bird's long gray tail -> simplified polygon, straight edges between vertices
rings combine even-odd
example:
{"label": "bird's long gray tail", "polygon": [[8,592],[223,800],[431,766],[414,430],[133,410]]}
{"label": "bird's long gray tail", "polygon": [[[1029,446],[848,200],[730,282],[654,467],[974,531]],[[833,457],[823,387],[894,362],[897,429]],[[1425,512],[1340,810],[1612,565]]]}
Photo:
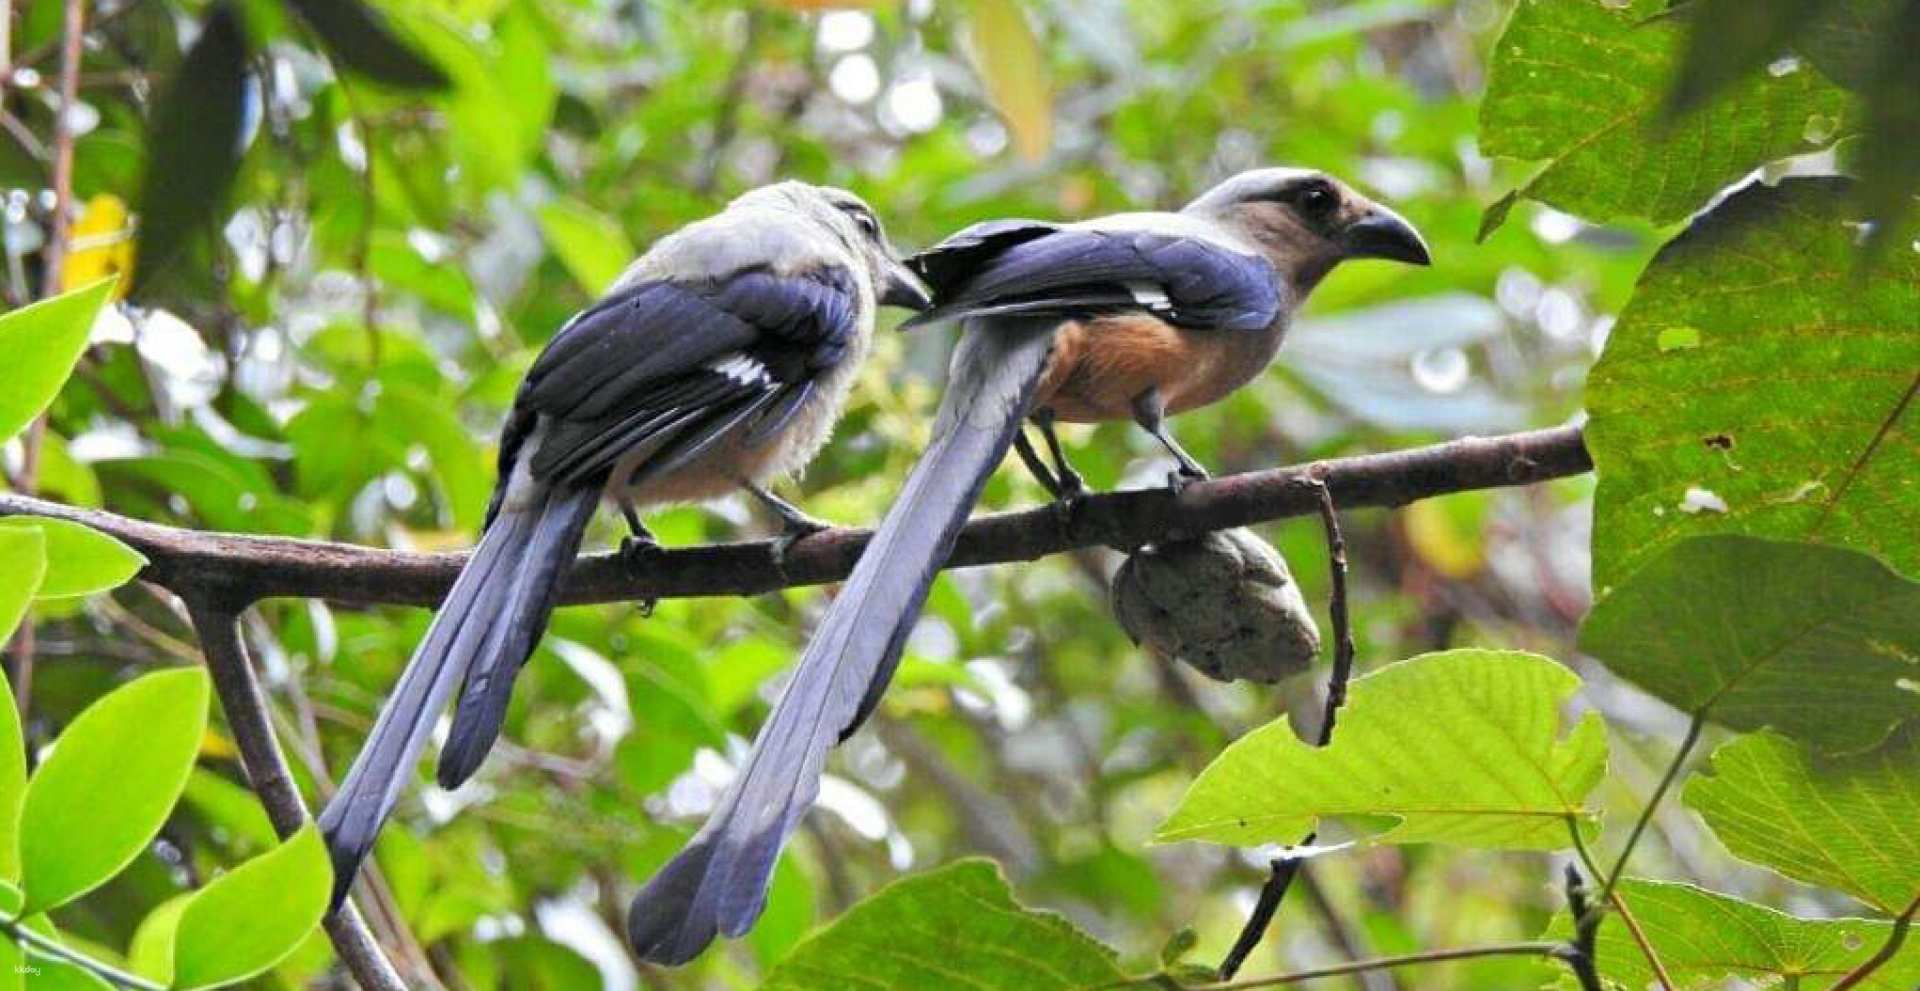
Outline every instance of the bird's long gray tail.
{"label": "bird's long gray tail", "polygon": [[[542,634],[556,599],[563,570],[573,558],[600,496],[597,486],[546,492],[534,506],[502,511],[490,522],[418,646],[340,788],[318,817],[335,867],[334,905],[343,901],[358,868],[407,783],[454,686],[465,679],[466,686],[442,760],[440,779],[451,786],[473,771],[498,734],[512,680]],[[450,766],[460,773],[450,779]]]}
{"label": "bird's long gray tail", "polygon": [[929,589],[984,485],[1018,432],[1048,358],[1057,319],[985,318],[970,322],[953,359],[949,383],[933,432],[933,439],[821,623],[736,777],[698,834],[638,894],[629,913],[628,935],[636,953],[650,961],[679,965],[697,956],[718,933],[736,937],[749,929],[764,907],[771,871],[789,833],[816,798],[827,752],[865,719],[883,694]]}

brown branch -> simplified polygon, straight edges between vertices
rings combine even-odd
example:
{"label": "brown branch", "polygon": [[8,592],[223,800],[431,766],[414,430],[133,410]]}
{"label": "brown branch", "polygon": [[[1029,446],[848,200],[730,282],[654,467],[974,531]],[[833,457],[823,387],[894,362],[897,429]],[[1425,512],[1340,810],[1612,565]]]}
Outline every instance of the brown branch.
{"label": "brown branch", "polygon": [[[237,744],[250,782],[276,831],[283,839],[295,833],[310,818],[271,726],[268,705],[239,635],[237,617],[244,605],[214,596],[197,594],[184,596],[220,701]],[[365,991],[406,991],[407,987],[354,906],[350,904],[329,915],[323,923],[337,953]]]}
{"label": "brown branch", "polygon": [[[1330,590],[1329,611],[1334,633],[1334,655],[1320,725],[1313,745],[1324,748],[1330,743],[1340,710],[1345,703],[1355,656],[1355,645],[1352,637],[1347,587],[1348,563],[1345,544],[1329,482],[1322,474],[1310,477],[1329,550]],[[1272,860],[1268,881],[1263,885],[1255,905],[1229,953],[1217,969],[1223,979],[1231,979],[1260,942],[1295,879],[1305,871],[1304,857],[1291,857]],[[1296,846],[1309,847],[1317,838],[1317,830],[1310,830]]]}
{"label": "brown branch", "polygon": [[[1593,467],[1577,427],[1560,427],[1229,476],[1190,485],[1176,497],[1162,488],[1095,495],[1081,501],[1070,523],[1049,507],[977,517],[963,531],[946,567],[967,567],[1023,561],[1090,546],[1135,547],[1150,541],[1188,539],[1211,531],[1318,512],[1320,479],[1333,499],[1346,508],[1393,506],[1458,491],[1520,485],[1584,473]],[[238,607],[272,597],[314,597],[346,602],[433,605],[441,599],[465,560],[465,554],[419,554],[316,541],[193,531],[1,492],[0,515],[41,515],[81,522],[125,541],[150,559],[141,577],[171,589],[213,595]],[[660,550],[637,574],[615,553],[589,555],[576,562],[561,595],[565,604],[762,593],[841,580],[850,572],[871,531],[837,528],[806,538],[787,551],[783,570],[775,564],[771,540]]]}

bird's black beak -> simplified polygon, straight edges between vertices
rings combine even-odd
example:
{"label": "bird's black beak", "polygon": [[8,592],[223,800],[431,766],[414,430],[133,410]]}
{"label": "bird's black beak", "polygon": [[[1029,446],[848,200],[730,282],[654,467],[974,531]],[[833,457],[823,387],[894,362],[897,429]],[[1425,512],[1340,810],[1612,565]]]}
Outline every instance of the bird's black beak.
{"label": "bird's black beak", "polygon": [[1348,226],[1340,235],[1340,241],[1347,258],[1379,258],[1423,266],[1431,265],[1431,257],[1424,239],[1412,225],[1390,209],[1375,205],[1363,216]]}
{"label": "bird's black beak", "polygon": [[879,301],[882,305],[899,307],[918,312],[924,311],[932,306],[932,298],[920,279],[902,262],[890,259],[887,268],[885,283],[880,292]]}

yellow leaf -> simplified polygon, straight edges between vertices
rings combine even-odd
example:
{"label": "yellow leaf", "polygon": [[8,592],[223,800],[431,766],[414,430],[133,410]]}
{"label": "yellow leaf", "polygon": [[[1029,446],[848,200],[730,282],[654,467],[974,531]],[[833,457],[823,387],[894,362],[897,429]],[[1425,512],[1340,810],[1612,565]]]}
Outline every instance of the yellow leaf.
{"label": "yellow leaf", "polygon": [[[91,198],[69,234],[69,248],[64,258],[61,270],[61,291],[70,291],[111,276],[132,273],[135,256],[134,232],[126,204],[116,196],[103,193]],[[121,278],[113,291],[114,300],[123,297],[132,285],[131,278]]]}
{"label": "yellow leaf", "polygon": [[200,756],[210,759],[230,759],[236,757],[238,752],[233,742],[210,726],[203,731],[199,748]]}
{"label": "yellow leaf", "polygon": [[977,70],[992,102],[1008,127],[1014,148],[1024,158],[1037,161],[1047,153],[1051,138],[1051,105],[1050,82],[1043,52],[1017,0],[974,0],[971,24],[971,46]]}
{"label": "yellow leaf", "polygon": [[1468,492],[1442,498],[1417,501],[1402,509],[1402,519],[1409,545],[1424,562],[1446,577],[1458,580],[1470,579],[1478,574],[1485,565],[1483,528],[1489,504],[1484,492]]}

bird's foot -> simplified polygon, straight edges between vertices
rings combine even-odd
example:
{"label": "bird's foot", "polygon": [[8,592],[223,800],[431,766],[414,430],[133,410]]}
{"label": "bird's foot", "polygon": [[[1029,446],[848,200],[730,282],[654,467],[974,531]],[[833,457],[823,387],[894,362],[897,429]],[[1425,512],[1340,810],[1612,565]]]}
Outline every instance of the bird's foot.
{"label": "bird's foot", "polygon": [[782,534],[773,540],[771,550],[772,563],[784,579],[786,575],[786,558],[791,549],[801,541],[813,535],[832,528],[832,524],[804,514],[797,514],[783,520],[784,524]]}
{"label": "bird's foot", "polygon": [[1196,465],[1184,464],[1168,474],[1167,487],[1171,494],[1178,496],[1192,483],[1209,479],[1209,473]]}
{"label": "bird's foot", "polygon": [[647,560],[663,551],[663,547],[650,534],[645,536],[630,535],[622,539],[619,550],[619,554],[623,564],[630,573],[638,573],[642,571]]}

